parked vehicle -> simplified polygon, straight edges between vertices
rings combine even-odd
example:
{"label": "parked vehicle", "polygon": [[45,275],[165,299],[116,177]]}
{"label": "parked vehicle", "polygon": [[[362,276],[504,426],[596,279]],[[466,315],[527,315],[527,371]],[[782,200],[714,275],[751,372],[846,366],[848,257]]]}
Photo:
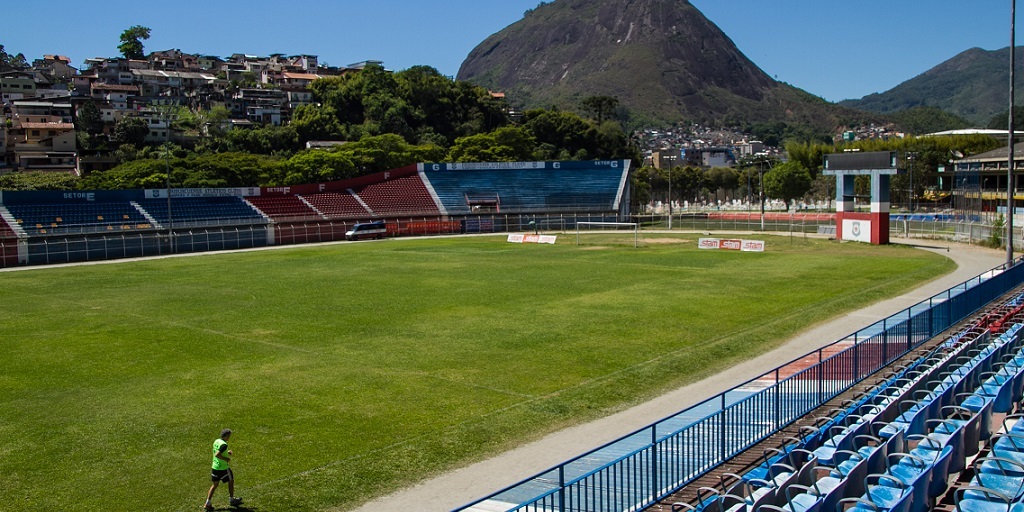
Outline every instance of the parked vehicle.
{"label": "parked vehicle", "polygon": [[383,239],[387,234],[386,224],[381,220],[376,222],[355,224],[352,229],[345,233],[345,239],[352,241],[372,238],[379,239]]}

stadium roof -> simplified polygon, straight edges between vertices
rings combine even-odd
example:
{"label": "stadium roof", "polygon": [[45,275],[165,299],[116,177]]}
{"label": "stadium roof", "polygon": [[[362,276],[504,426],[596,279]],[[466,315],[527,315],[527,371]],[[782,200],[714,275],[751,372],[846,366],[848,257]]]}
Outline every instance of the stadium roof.
{"label": "stadium roof", "polygon": [[[958,160],[958,162],[967,163],[1001,162],[1005,163],[1008,159],[1006,146],[983,153]],[[1024,160],[1024,142],[1014,144],[1014,161]]]}
{"label": "stadium roof", "polygon": [[[949,130],[922,135],[922,137],[939,136],[974,135],[987,135],[1004,140],[1007,138],[1007,130],[968,128],[969,129]],[[1015,138],[1024,137],[1024,131],[1014,131]]]}

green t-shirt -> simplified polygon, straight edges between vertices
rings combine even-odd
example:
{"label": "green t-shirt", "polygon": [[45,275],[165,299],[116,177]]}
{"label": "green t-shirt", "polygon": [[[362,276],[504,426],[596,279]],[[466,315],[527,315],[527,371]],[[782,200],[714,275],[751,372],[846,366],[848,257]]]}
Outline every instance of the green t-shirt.
{"label": "green t-shirt", "polygon": [[213,442],[212,452],[213,456],[212,461],[212,470],[224,470],[229,468],[229,462],[216,457],[219,452],[226,456],[227,448],[227,442],[219,438]]}

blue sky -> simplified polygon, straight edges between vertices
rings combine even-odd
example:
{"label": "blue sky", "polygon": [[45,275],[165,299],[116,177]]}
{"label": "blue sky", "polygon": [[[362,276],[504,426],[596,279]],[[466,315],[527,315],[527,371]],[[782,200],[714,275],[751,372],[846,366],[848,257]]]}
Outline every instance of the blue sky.
{"label": "blue sky", "polygon": [[[117,56],[120,32],[135,24],[151,27],[153,36],[144,43],[147,51],[177,48],[187,52],[226,56],[232,54],[309,53],[334,66],[369,60],[383,60],[388,68],[398,70],[421,64],[433,66],[445,74],[453,76],[474,45],[522,17],[525,10],[537,6],[540,0],[306,0],[302,2],[219,0],[166,2],[107,0],[101,3],[59,0],[42,7],[31,2],[8,2],[3,8],[0,41],[10,53],[24,53],[30,61],[50,52],[70,56],[77,67],[87,58]],[[806,0],[694,0],[690,1],[723,30],[752,61],[774,77],[834,102],[887,90],[970,48],[999,49],[1010,45],[1010,0],[860,0],[856,1]],[[1017,44],[1024,44],[1024,1],[1016,16],[1022,32]]]}

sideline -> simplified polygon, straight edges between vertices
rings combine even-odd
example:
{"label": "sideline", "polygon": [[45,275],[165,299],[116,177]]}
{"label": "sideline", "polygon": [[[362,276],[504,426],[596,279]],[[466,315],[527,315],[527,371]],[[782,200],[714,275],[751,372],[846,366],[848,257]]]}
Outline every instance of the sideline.
{"label": "sideline", "polygon": [[408,510],[447,511],[481,498],[677,412],[723,392],[755,376],[846,336],[882,318],[895,313],[976,276],[1005,262],[1005,251],[932,240],[925,246],[918,240],[893,238],[890,243],[908,245],[947,256],[957,264],[956,270],[903,295],[879,302],[811,328],[770,352],[738,364],[720,373],[607,417],[552,433],[541,439],[371,501],[353,510],[357,512],[403,512]]}

